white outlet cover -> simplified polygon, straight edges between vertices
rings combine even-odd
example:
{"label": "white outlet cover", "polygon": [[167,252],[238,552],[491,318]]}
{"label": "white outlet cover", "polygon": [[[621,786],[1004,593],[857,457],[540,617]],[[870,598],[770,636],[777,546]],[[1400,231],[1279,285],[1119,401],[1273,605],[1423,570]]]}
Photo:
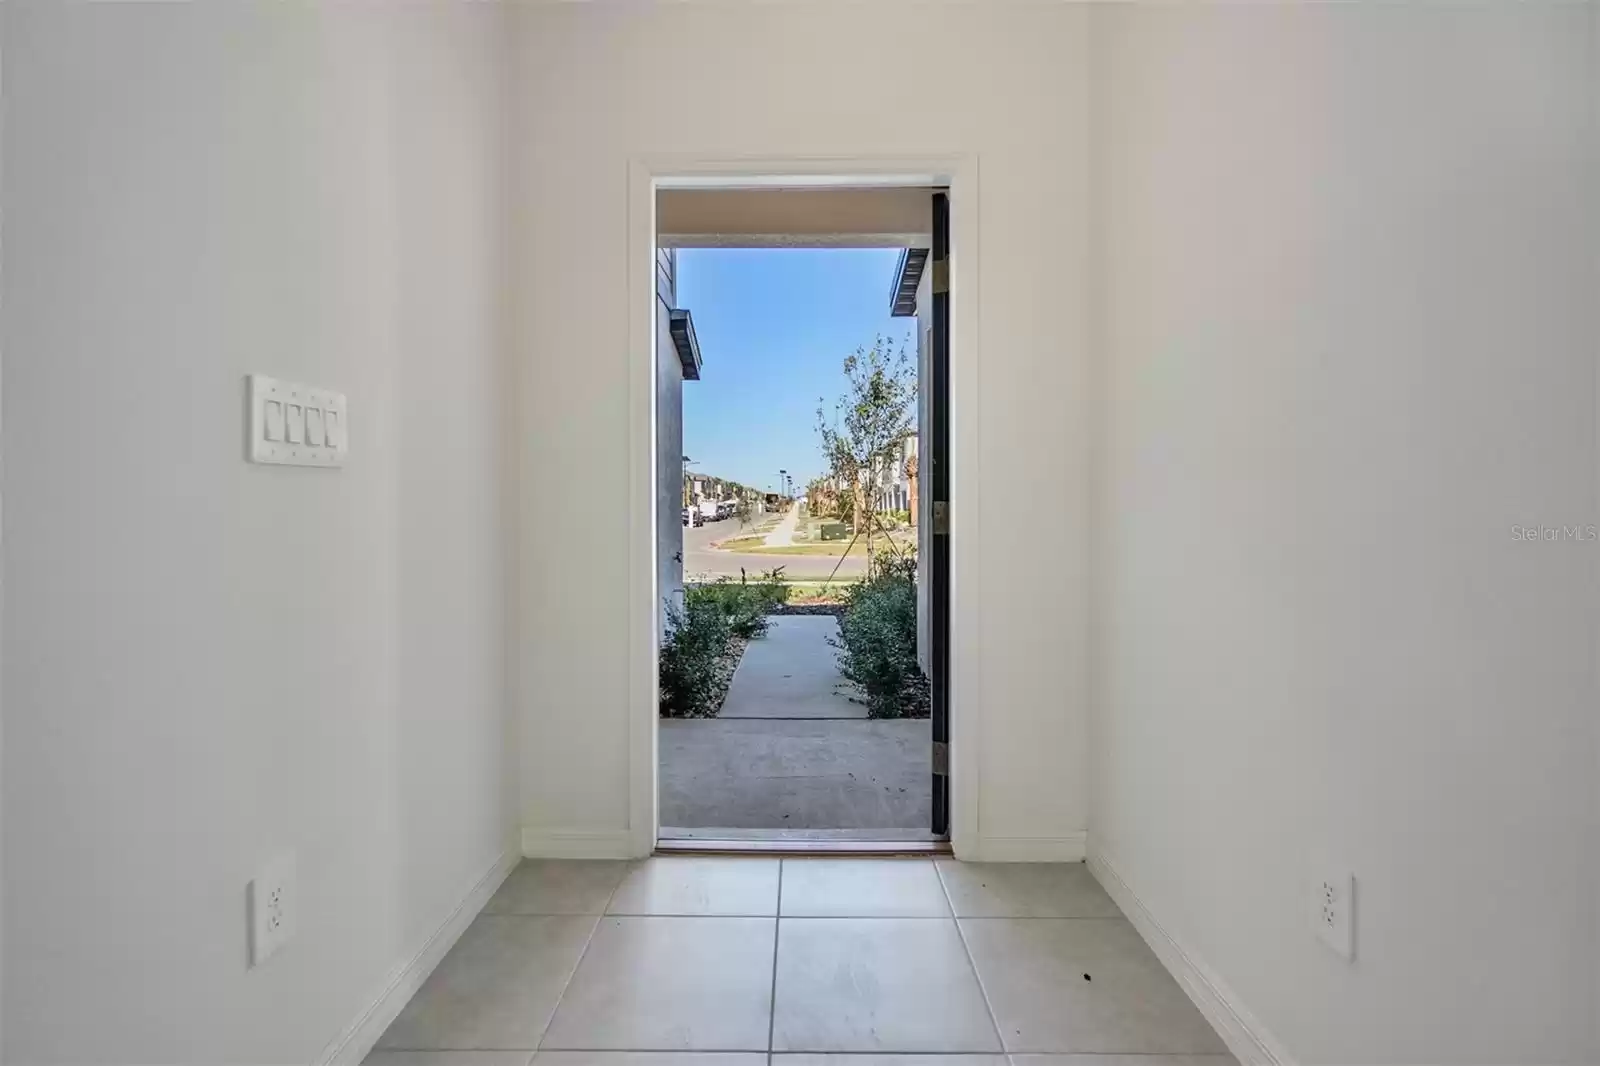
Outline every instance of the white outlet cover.
{"label": "white outlet cover", "polygon": [[1319,863],[1314,866],[1308,892],[1308,920],[1315,935],[1334,953],[1348,962],[1354,960],[1355,880],[1353,873],[1334,864]]}
{"label": "white outlet cover", "polygon": [[247,891],[250,967],[259,966],[279,950],[293,935],[295,923],[296,871],[294,856],[286,853],[270,861],[249,884]]}

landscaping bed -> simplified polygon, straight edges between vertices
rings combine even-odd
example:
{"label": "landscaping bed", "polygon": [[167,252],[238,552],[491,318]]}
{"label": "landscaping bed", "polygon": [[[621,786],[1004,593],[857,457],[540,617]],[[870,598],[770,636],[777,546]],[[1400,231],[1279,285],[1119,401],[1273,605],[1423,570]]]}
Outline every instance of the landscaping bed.
{"label": "landscaping bed", "polygon": [[764,534],[759,535],[741,535],[711,542],[711,547],[716,550],[735,552],[750,551],[764,548],[766,539]]}
{"label": "landscaping bed", "polygon": [[765,635],[772,615],[823,615],[838,618],[839,636],[827,638],[837,651],[839,671],[856,686],[871,718],[922,718],[931,712],[929,682],[917,663],[915,556],[884,553],[873,559],[867,579],[844,586],[792,587],[784,580],[781,566],[762,574],[755,581],[727,579],[686,587],[684,608],[668,608],[669,629],[659,654],[660,714],[667,718],[708,718],[718,716],[749,641]]}
{"label": "landscaping bed", "polygon": [[686,588],[684,607],[668,607],[668,630],[659,654],[659,707],[662,718],[706,718],[718,715],[749,640],[762,636],[768,628],[767,616],[771,608],[786,601],[788,591],[779,568],[763,575],[756,581],[726,579]]}
{"label": "landscaping bed", "polygon": [[721,654],[709,663],[710,683],[706,689],[702,714],[688,715],[683,717],[714,717],[720,712],[735,673],[749,643],[749,638],[731,636]]}
{"label": "landscaping bed", "polygon": [[843,616],[847,606],[841,602],[814,602],[812,603],[786,603],[777,605],[769,609],[768,613],[772,615],[831,615],[837,617]]}
{"label": "landscaping bed", "polygon": [[916,556],[900,556],[884,553],[873,559],[867,579],[848,587],[839,621],[839,637],[830,641],[839,652],[840,673],[860,687],[870,718],[917,718],[929,716],[931,704],[930,684],[918,665],[916,639],[917,621]]}

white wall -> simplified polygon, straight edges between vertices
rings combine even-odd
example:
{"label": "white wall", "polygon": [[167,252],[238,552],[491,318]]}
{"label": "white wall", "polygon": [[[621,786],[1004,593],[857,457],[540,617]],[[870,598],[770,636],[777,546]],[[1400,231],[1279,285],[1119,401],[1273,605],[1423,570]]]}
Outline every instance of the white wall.
{"label": "white wall", "polygon": [[[985,499],[1039,499],[1028,517],[968,515],[982,530],[980,646],[955,649],[980,675],[982,781],[977,828],[982,837],[1060,842],[1085,829],[1083,591],[1085,557],[1082,290],[1085,11],[1067,6],[1009,6],[1002,17],[982,6],[820,3],[803,5],[526,6],[516,12],[517,146],[537,154],[517,168],[521,398],[525,434],[520,455],[524,501],[547,497],[564,458],[581,457],[588,476],[570,487],[582,514],[616,513],[615,491],[629,476],[628,163],[639,154],[793,155],[976,153],[981,177],[979,334],[976,447]],[[524,510],[520,530],[522,820],[537,833],[583,833],[621,842],[628,824],[628,572],[631,531],[624,521],[598,523],[578,542]]]}
{"label": "white wall", "polygon": [[[505,850],[509,825],[503,620],[501,13],[492,8],[296,5],[60,5],[4,4],[5,677],[4,819],[5,1061],[14,1062],[284,1063],[316,1060],[362,1012]],[[243,377],[253,370],[343,389],[350,398],[351,460],[342,472],[248,465],[244,460]],[[245,883],[280,849],[298,855],[298,936],[262,969],[246,970]]]}
{"label": "white wall", "polygon": [[[1595,169],[1587,107],[1593,98],[1592,5],[1109,6],[1095,11],[1101,380],[1105,417],[1096,481],[1091,853],[1107,856],[1154,915],[1301,1062],[1579,1062],[1595,1000],[1585,899],[1593,749],[1596,543],[1518,544],[1512,526],[1596,522]],[[1313,852],[1342,859],[1357,877],[1357,961],[1348,966],[1311,938],[1303,901]]]}

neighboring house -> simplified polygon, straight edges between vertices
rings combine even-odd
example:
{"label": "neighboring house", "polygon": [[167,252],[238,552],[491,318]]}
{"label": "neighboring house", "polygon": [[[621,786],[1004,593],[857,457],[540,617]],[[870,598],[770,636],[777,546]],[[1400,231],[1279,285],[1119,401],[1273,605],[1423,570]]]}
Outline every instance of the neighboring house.
{"label": "neighboring house", "polygon": [[762,495],[760,491],[732,480],[695,473],[684,472],[683,495],[685,505],[696,504],[704,500],[722,501],[729,500],[743,500],[754,501]]}
{"label": "neighboring house", "polygon": [[684,472],[682,400],[683,382],[700,378],[701,358],[690,312],[676,307],[676,254],[674,249],[657,249],[657,314],[658,324],[656,390],[657,448],[657,516],[658,622],[665,633],[667,606],[683,604],[683,533],[682,520]]}
{"label": "neighboring house", "polygon": [[[907,432],[874,467],[872,478],[873,504],[877,512],[901,511],[915,512],[919,467],[918,434],[913,430]],[[910,520],[915,523],[917,515],[912,512]]]}

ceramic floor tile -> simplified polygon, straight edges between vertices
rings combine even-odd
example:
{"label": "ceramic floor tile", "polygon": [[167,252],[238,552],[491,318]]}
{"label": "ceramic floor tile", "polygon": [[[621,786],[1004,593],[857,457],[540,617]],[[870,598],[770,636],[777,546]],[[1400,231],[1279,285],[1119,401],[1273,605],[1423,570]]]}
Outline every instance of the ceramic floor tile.
{"label": "ceramic floor tile", "polygon": [[592,916],[537,917],[482,915],[474,921],[381,1038],[377,1046],[386,1049],[535,1049],[598,919]]}
{"label": "ceramic floor tile", "polygon": [[635,864],[614,894],[608,913],[615,915],[659,915],[666,916],[706,915],[771,917],[777,914],[780,860],[763,858],[723,858],[655,857]]}
{"label": "ceramic floor tile", "polygon": [[766,1052],[539,1052],[532,1060],[540,1066],[766,1066]]}
{"label": "ceramic floor tile", "polygon": [[376,1050],[363,1060],[362,1066],[528,1066],[532,1051],[415,1051]]}
{"label": "ceramic floor tile", "polygon": [[1164,1054],[1223,1053],[1225,1049],[1216,1034],[1128,922],[1122,919],[962,919],[959,924],[1008,1051]]}
{"label": "ceramic floor tile", "polygon": [[602,860],[524,860],[510,875],[484,909],[487,914],[559,915],[567,914],[602,914],[615,890],[630,867],[627,862]]}
{"label": "ceramic floor tile", "polygon": [[784,859],[780,909],[783,916],[863,917],[949,917],[950,910],[932,862],[925,860],[888,859],[882,860],[844,858],[838,859]]}
{"label": "ceramic floor tile", "polygon": [[941,858],[935,864],[957,917],[1123,917],[1084,863],[1049,864],[1041,863],[970,863]]}
{"label": "ceramic floor tile", "polygon": [[[1005,1055],[851,1055],[847,1052],[836,1052],[831,1055],[812,1055],[790,1052],[772,1056],[771,1066],[1010,1066]],[[1159,1062],[1148,1066],[1163,1066]]]}
{"label": "ceramic floor tile", "polygon": [[1238,1061],[1231,1055],[1012,1055],[1011,1066],[1238,1066]]}
{"label": "ceramic floor tile", "polygon": [[768,1044],[775,919],[727,917],[603,917],[546,1033],[542,1049],[766,1051]]}
{"label": "ceramic floor tile", "polygon": [[952,919],[787,918],[780,920],[772,1047],[776,1051],[892,1051],[915,1052],[999,1051],[1001,1046]]}

